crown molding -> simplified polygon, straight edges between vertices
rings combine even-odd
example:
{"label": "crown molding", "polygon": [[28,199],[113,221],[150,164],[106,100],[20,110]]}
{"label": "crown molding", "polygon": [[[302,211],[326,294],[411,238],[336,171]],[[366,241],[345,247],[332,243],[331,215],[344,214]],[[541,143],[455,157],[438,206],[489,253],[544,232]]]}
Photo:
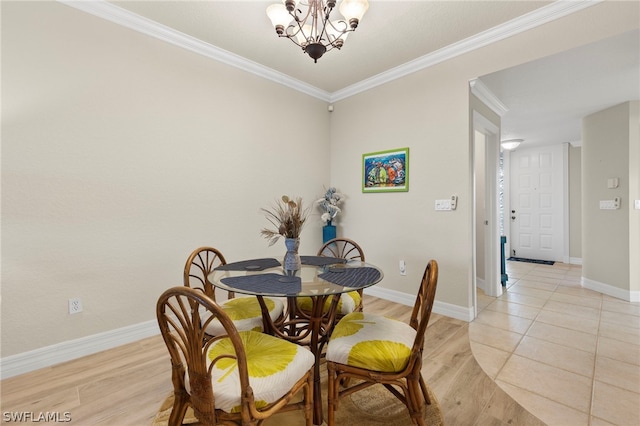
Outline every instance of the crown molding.
{"label": "crown molding", "polygon": [[509,110],[500,100],[481,80],[477,79],[472,79],[469,83],[472,93],[493,111],[501,117]]}
{"label": "crown molding", "polygon": [[330,93],[277,71],[215,46],[171,28],[128,11],[112,3],[102,0],[79,1],[75,0],[57,0],[58,2],[130,29],[166,42],[242,70],[251,73],[319,99],[329,102],[330,98]]}
{"label": "crown molding", "polygon": [[335,102],[365,91],[377,86],[429,67],[515,35],[600,3],[605,0],[558,0],[548,5],[524,15],[448,46],[357,83],[332,93],[330,102]]}
{"label": "crown molding", "polygon": [[426,55],[332,93],[328,92],[225,50],[128,11],[103,0],[78,1],[74,0],[56,0],[61,3],[128,28],[175,45],[288,87],[327,102],[335,102],[453,58],[579,11],[602,2],[603,0],[559,0],[527,14]]}

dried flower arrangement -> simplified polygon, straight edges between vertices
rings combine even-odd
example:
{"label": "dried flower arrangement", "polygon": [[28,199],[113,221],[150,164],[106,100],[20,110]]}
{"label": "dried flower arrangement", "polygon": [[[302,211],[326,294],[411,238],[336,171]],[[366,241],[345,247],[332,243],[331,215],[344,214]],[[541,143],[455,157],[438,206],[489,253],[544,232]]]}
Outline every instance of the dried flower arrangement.
{"label": "dried flower arrangement", "polygon": [[302,198],[298,197],[294,200],[283,194],[281,199],[276,202],[275,206],[271,209],[260,208],[260,210],[265,213],[266,218],[276,229],[262,228],[261,235],[269,241],[269,246],[275,244],[281,236],[287,238],[299,238],[309,212],[308,208],[303,208]]}
{"label": "dried flower arrangement", "polygon": [[335,187],[330,187],[326,192],[323,198],[317,200],[318,205],[323,212],[321,216],[321,220],[326,224],[331,224],[332,221],[341,210],[338,205],[342,200],[342,195],[338,193]]}

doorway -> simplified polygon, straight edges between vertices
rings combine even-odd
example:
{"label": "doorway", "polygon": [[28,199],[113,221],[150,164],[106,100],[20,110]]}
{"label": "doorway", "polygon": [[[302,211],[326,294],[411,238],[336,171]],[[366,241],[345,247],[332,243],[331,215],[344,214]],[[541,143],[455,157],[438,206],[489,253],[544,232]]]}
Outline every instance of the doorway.
{"label": "doorway", "polygon": [[493,123],[475,110],[473,116],[473,208],[473,237],[474,263],[473,267],[472,294],[473,317],[477,317],[477,288],[481,289],[488,296],[497,297],[502,294],[500,267],[500,238],[498,189],[499,149],[499,128]]}

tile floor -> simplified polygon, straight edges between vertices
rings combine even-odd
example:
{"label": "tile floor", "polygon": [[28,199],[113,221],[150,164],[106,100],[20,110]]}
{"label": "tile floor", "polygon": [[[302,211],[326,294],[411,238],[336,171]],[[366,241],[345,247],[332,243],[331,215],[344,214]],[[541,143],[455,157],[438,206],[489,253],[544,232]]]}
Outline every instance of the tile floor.
{"label": "tile floor", "polygon": [[479,315],[469,326],[469,337],[473,354],[484,371],[505,391],[526,409],[549,425],[569,426],[578,425],[640,425],[640,303],[630,303],[581,287],[581,266],[558,263],[552,266],[518,262],[507,262],[508,283],[506,292],[497,299],[478,292]]}

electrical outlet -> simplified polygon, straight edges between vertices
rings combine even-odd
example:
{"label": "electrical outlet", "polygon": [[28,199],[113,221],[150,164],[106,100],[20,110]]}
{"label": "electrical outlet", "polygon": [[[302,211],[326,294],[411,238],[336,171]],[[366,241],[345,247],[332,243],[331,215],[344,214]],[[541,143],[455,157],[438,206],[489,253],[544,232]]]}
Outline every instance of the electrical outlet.
{"label": "electrical outlet", "polygon": [[82,303],[80,298],[70,298],[68,302],[69,312],[69,314],[75,314],[79,313],[83,311]]}
{"label": "electrical outlet", "polygon": [[399,267],[400,275],[405,276],[406,274],[406,265],[404,260],[400,260],[399,263]]}

